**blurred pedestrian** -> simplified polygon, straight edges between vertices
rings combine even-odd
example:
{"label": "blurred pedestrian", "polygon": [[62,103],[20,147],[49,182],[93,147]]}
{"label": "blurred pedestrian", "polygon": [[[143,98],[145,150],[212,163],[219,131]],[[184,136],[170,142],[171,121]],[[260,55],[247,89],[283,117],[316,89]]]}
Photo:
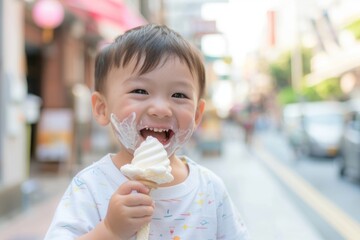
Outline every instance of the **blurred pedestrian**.
{"label": "blurred pedestrian", "polygon": [[263,103],[261,95],[257,94],[251,94],[248,101],[243,108],[239,117],[239,122],[242,127],[244,131],[244,139],[245,143],[250,145],[252,141],[253,135],[258,122],[260,118],[261,118],[264,111],[264,103]]}
{"label": "blurred pedestrian", "polygon": [[[115,154],[108,154],[99,161],[88,167],[75,176],[59,205],[45,239],[112,239],[132,239],[142,226],[151,222],[149,239],[248,239],[246,229],[232,203],[223,182],[213,173],[186,157],[179,157],[174,153],[186,143],[201,120],[206,103],[202,98],[205,87],[205,72],[203,63],[197,50],[178,34],[167,27],[150,24],[127,31],[97,55],[95,70],[95,91],[92,95],[93,114],[97,122],[104,127],[111,122],[120,143],[120,150]],[[137,181],[129,181],[119,170],[123,165],[131,163],[134,151],[147,136],[155,136],[164,146],[168,155],[174,178],[172,182],[163,184],[149,194],[149,188]]]}

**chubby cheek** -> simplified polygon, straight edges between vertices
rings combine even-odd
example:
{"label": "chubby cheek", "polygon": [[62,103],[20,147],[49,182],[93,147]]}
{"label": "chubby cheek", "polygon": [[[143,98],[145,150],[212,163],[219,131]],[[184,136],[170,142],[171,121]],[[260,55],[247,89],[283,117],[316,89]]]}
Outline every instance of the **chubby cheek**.
{"label": "chubby cheek", "polygon": [[177,115],[178,122],[179,126],[180,129],[184,130],[188,129],[194,122],[195,112],[196,111],[188,109],[190,110],[178,112]]}
{"label": "chubby cheek", "polygon": [[138,117],[141,109],[141,105],[139,104],[135,104],[130,101],[121,101],[123,102],[114,105],[111,109],[112,112],[110,113],[114,113],[120,121],[128,117],[133,113],[135,112]]}

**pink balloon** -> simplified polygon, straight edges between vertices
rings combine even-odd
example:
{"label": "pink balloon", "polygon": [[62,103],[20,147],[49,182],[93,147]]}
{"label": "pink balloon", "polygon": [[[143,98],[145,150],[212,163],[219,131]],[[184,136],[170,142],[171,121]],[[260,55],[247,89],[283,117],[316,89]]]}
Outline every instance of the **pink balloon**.
{"label": "pink balloon", "polygon": [[35,4],[32,10],[32,16],[34,21],[39,27],[46,28],[55,28],[61,24],[64,18],[64,9],[61,3],[57,0],[40,0],[35,3]]}

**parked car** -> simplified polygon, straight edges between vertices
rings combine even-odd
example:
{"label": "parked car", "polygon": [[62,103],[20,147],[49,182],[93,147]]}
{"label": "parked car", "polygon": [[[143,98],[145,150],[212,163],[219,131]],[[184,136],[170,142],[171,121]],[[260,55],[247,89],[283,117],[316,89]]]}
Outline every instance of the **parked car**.
{"label": "parked car", "polygon": [[282,128],[285,135],[291,146],[293,147],[296,152],[300,151],[300,146],[303,141],[303,136],[304,136],[301,121],[302,123],[301,116],[302,116],[301,111],[301,104],[295,103],[291,104],[287,104],[283,109],[282,118]]}
{"label": "parked car", "polygon": [[342,103],[334,101],[325,101],[321,102],[314,102],[298,103],[286,105],[283,111],[283,120],[285,133],[290,142],[297,154],[298,153],[322,157],[334,157],[338,155],[340,147],[344,126],[345,110]]}
{"label": "parked car", "polygon": [[356,178],[360,178],[360,100],[354,100],[348,102],[348,120],[346,124],[342,139],[341,150],[340,165],[339,172],[341,176],[347,175]]}

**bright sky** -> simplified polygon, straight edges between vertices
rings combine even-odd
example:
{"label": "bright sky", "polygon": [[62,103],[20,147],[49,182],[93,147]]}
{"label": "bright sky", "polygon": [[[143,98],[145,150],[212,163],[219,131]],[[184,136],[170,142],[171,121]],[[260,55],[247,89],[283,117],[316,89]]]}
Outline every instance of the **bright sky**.
{"label": "bright sky", "polygon": [[229,0],[229,3],[213,3],[205,4],[202,10],[203,18],[209,20],[217,20],[217,28],[227,36],[228,51],[234,54],[235,59],[241,61],[245,54],[254,50],[258,47],[264,34],[264,29],[266,22],[266,11],[276,4],[276,0],[268,1],[270,0]]}

